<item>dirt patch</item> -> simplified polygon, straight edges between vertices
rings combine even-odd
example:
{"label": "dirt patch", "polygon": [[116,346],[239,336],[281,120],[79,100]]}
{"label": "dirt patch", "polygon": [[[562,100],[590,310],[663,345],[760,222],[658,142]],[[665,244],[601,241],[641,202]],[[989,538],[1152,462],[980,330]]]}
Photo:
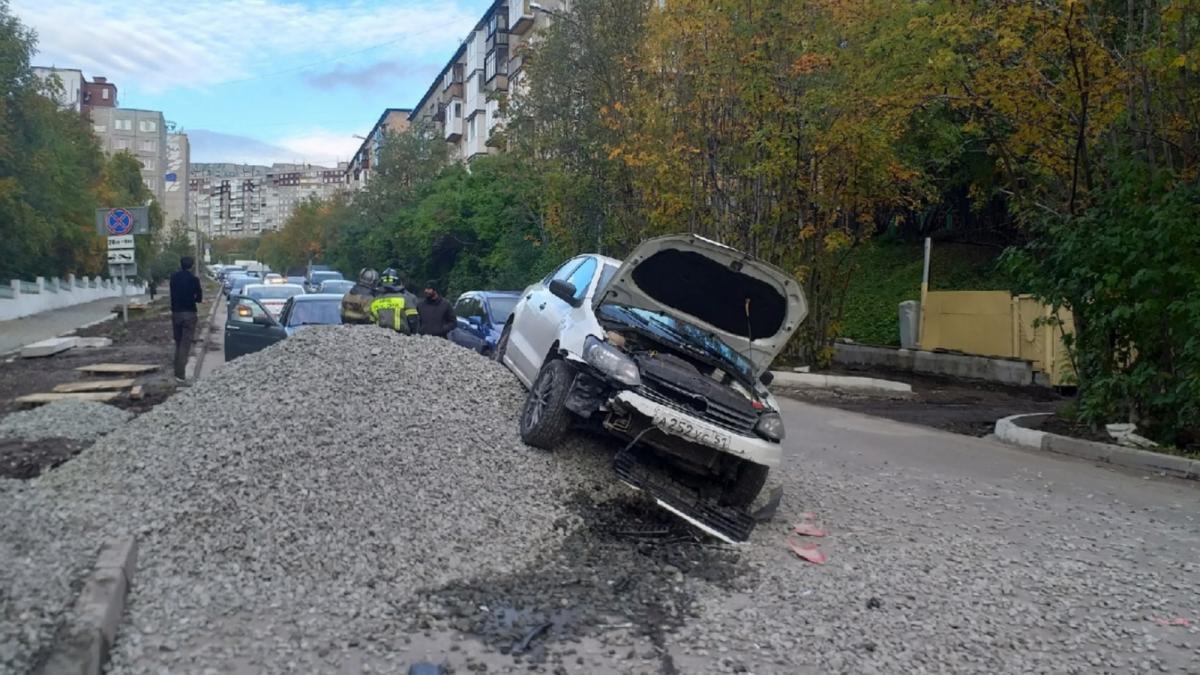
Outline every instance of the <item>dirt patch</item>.
{"label": "dirt patch", "polygon": [[86,442],[67,439],[53,438],[34,441],[28,441],[20,439],[0,439],[0,478],[25,479],[35,478],[45,471],[61,464],[73,457],[91,444]]}
{"label": "dirt patch", "polygon": [[1041,431],[1074,438],[1104,443],[1115,444],[1116,442],[1105,430],[1092,428],[1088,426],[1069,419],[1064,418],[1058,415],[1053,415],[1043,419],[1038,427]]}
{"label": "dirt patch", "polygon": [[914,390],[911,398],[892,398],[842,393],[821,389],[779,390],[778,394],[808,402],[969,435],[984,436],[993,433],[995,421],[1006,416],[1025,413],[1054,412],[1073,399],[1050,388],[1008,386],[994,383],[970,381],[898,371],[838,369],[828,373],[871,377],[909,383]]}

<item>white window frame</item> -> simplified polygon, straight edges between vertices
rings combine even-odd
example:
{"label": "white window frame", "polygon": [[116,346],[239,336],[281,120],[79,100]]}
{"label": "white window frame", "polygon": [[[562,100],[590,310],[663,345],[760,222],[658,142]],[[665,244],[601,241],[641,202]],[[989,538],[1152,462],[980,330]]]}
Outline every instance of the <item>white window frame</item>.
{"label": "white window frame", "polygon": [[102,99],[104,100],[108,100],[109,98],[109,91],[107,88],[103,88],[102,91]]}
{"label": "white window frame", "polygon": [[139,120],[139,131],[147,133],[152,133],[157,131],[157,122],[153,120]]}

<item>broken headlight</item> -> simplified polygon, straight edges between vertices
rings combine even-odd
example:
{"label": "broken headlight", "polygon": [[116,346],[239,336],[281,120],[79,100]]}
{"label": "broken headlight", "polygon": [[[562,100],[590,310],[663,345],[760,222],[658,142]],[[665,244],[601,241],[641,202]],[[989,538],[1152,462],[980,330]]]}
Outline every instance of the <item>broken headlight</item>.
{"label": "broken headlight", "polygon": [[785,436],[784,422],[780,414],[776,412],[768,412],[761,415],[755,427],[756,433],[766,439],[777,442],[782,441]]}
{"label": "broken headlight", "polygon": [[635,362],[621,351],[593,336],[587,336],[583,352],[583,359],[602,373],[621,383],[631,387],[636,387],[641,385],[640,372]]}

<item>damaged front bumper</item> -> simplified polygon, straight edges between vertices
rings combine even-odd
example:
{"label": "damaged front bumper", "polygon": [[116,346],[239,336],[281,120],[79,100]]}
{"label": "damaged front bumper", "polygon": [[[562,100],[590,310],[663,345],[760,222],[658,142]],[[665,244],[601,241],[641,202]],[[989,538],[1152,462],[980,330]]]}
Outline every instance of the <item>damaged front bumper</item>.
{"label": "damaged front bumper", "polygon": [[[756,437],[737,433],[654,401],[631,390],[624,390],[619,392],[609,400],[609,406],[612,412],[605,425],[609,430],[630,437],[642,433],[648,426],[654,428],[658,435],[667,436],[684,441],[688,445],[706,448],[710,454],[722,453],[769,467],[777,467],[783,458],[781,445]],[[676,443],[655,442],[655,438],[646,438],[651,445],[668,446],[659,448],[673,453]]]}

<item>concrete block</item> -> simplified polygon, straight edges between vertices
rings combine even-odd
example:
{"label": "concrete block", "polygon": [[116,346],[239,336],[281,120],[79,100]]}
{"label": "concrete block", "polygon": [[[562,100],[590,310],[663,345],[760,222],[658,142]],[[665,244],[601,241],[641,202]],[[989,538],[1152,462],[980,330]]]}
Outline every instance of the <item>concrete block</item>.
{"label": "concrete block", "polygon": [[779,371],[773,371],[774,379],[772,384],[776,386],[802,388],[816,388],[873,393],[904,394],[912,394],[911,384],[872,378],[834,375],[828,375],[817,373],[803,373]]}
{"label": "concrete block", "polygon": [[52,338],[21,347],[20,356],[23,358],[38,358],[51,356],[68,350],[76,346],[75,338]]}
{"label": "concrete block", "polygon": [[108,347],[112,345],[112,339],[101,337],[77,337],[75,347],[82,349],[92,349]]}
{"label": "concrete block", "polygon": [[1200,479],[1200,462],[1184,457],[1152,452],[1103,443],[1089,441],[1053,434],[1046,434],[1043,443],[1043,449],[1055,452],[1144,471],[1159,472],[1181,478],[1192,479]]}
{"label": "concrete block", "polygon": [[111,646],[115,639],[117,629],[124,610],[125,595],[128,589],[123,570],[119,568],[96,570],[86,581],[75,607],[76,614],[81,625],[98,628],[104,638],[106,648]]}
{"label": "concrete block", "polygon": [[137,546],[136,539],[132,537],[110,540],[101,548],[96,565],[96,570],[105,570],[116,569],[121,571],[127,583],[131,584],[136,567],[137,557]]}
{"label": "concrete block", "polygon": [[37,671],[38,675],[100,675],[106,653],[104,648],[103,637],[98,629],[93,627],[76,630],[57,639],[52,652],[47,659]]}
{"label": "concrete block", "polygon": [[913,354],[912,350],[845,343],[835,343],[833,362],[840,365],[867,367],[880,367],[911,371],[913,367]]}

